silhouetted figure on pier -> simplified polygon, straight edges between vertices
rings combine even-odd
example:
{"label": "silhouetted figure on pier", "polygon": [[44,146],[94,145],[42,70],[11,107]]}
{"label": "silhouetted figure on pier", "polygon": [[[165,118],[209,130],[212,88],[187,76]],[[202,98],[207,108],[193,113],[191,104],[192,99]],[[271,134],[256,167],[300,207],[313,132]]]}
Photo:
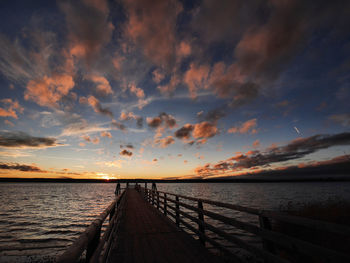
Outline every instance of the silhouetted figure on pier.
{"label": "silhouetted figure on pier", "polygon": [[154,181],[152,184],[152,191],[157,191],[156,183]]}
{"label": "silhouetted figure on pier", "polygon": [[120,187],[120,183],[118,181],[115,191],[115,195],[119,195],[121,191]]}

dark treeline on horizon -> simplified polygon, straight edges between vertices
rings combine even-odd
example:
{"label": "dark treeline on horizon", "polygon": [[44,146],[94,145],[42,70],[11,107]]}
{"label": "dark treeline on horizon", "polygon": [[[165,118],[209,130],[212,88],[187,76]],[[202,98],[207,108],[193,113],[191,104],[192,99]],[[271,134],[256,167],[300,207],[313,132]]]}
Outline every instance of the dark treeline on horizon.
{"label": "dark treeline on horizon", "polygon": [[0,178],[0,182],[13,182],[30,183],[34,182],[39,183],[118,183],[116,182],[125,183],[153,183],[151,182],[160,183],[258,183],[281,182],[279,183],[288,182],[329,182],[350,181],[350,177],[346,176],[341,177],[336,177],[314,178],[290,178],[286,179],[272,178],[229,178],[225,179],[221,178],[209,179],[111,179],[107,180],[103,179],[86,179],[52,178]]}

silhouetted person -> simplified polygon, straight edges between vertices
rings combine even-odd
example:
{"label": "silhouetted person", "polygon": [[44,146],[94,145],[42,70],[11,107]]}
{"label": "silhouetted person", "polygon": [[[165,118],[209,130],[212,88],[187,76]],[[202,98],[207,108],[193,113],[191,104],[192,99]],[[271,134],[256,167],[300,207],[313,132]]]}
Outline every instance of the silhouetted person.
{"label": "silhouetted person", "polygon": [[119,195],[121,190],[120,188],[120,184],[118,181],[115,191],[115,195]]}
{"label": "silhouetted person", "polygon": [[139,192],[140,192],[140,186],[137,182],[135,185],[135,189]]}
{"label": "silhouetted person", "polygon": [[156,183],[154,181],[152,184],[152,191],[157,191]]}

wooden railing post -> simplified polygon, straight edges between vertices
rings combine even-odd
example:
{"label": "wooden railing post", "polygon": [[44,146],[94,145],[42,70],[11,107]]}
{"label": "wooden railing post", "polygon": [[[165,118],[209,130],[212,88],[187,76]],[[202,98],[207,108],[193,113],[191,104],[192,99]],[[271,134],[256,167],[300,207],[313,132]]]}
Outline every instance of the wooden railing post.
{"label": "wooden railing post", "polygon": [[114,206],[111,211],[109,217],[109,221],[111,221],[115,213],[116,206]]}
{"label": "wooden railing post", "polygon": [[154,205],[154,201],[155,197],[154,198],[155,192],[156,191],[152,189],[152,205]]}
{"label": "wooden railing post", "polygon": [[87,247],[86,256],[86,262],[89,262],[95,251],[99,243],[101,231],[101,224],[98,228],[94,237],[88,245]]}
{"label": "wooden railing post", "polygon": [[[265,216],[259,215],[259,223],[261,228],[263,229],[272,230],[272,227],[269,218]],[[263,238],[262,237],[263,248],[268,251],[272,253],[276,252],[275,251],[273,242],[270,241]]]}
{"label": "wooden railing post", "polygon": [[179,202],[179,198],[180,197],[176,196],[176,224],[179,228],[180,224],[180,215],[179,211],[180,209]]}
{"label": "wooden railing post", "polygon": [[157,209],[159,210],[160,205],[159,198],[159,193],[157,190]]}
{"label": "wooden railing post", "polygon": [[[205,233],[205,229],[203,224],[201,222],[203,222],[204,222],[203,208],[203,204],[202,201],[198,201],[198,218],[200,221],[202,221],[198,223],[198,229],[200,233],[204,235]],[[202,244],[205,245],[205,238],[203,236],[199,235],[199,239]]]}
{"label": "wooden railing post", "polygon": [[167,215],[167,195],[168,194],[164,193],[164,215]]}

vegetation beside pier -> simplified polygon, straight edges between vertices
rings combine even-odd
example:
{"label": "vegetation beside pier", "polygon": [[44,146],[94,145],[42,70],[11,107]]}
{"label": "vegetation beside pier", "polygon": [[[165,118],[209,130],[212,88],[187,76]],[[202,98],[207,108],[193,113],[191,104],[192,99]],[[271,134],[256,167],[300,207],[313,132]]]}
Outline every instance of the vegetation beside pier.
{"label": "vegetation beside pier", "polygon": [[[328,200],[320,202],[296,203],[290,202],[286,205],[279,208],[280,211],[289,215],[324,221],[341,225],[350,226],[350,202],[342,199],[328,199]],[[347,245],[350,243],[350,237],[344,233],[344,235],[333,233],[329,233],[326,231],[320,231],[313,229],[295,225],[290,223],[279,221],[277,221],[272,225],[275,230],[283,233],[321,246],[340,251],[346,254],[350,255],[350,252]],[[293,262],[322,262],[317,256],[316,254],[314,258],[303,256],[302,259],[299,255],[298,258],[294,257],[292,253],[285,250],[279,249],[280,252],[284,257]]]}

